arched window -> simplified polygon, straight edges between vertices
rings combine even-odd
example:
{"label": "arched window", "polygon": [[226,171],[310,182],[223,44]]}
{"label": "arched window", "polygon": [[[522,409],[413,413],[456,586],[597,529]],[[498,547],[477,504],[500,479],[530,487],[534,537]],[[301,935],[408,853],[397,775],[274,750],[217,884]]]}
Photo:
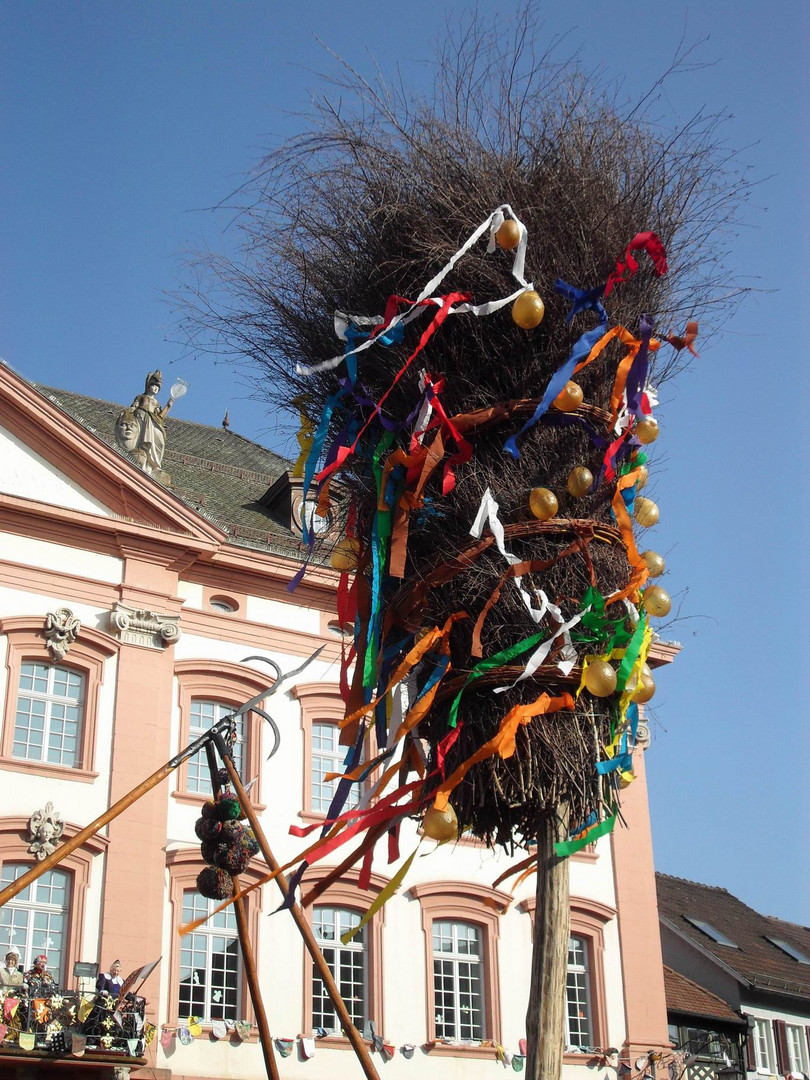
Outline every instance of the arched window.
{"label": "arched window", "polygon": [[107,663],[118,651],[119,643],[105,634],[83,626],[64,659],[55,664],[47,647],[42,618],[14,617],[0,620],[0,630],[7,638],[5,710],[0,748],[0,765],[15,772],[35,773],[90,782],[96,778],[95,763],[99,695]]}
{"label": "arched window", "polygon": [[[344,763],[349,747],[341,744],[339,724],[346,711],[337,685],[328,683],[299,683],[290,690],[301,704],[301,720],[304,749],[304,779],[301,817],[305,820],[319,820],[326,816],[337,786],[338,780],[326,780],[326,774],[344,772]],[[360,799],[361,789],[359,784],[351,787],[344,809],[349,809],[357,805]]]}
{"label": "arched window", "polygon": [[[313,903],[304,908],[323,953],[355,1025],[362,1031],[366,1021],[373,1020],[380,1031],[383,1022],[382,931],[384,923],[384,908],[344,946],[340,936],[358,924],[370,905],[386,883],[386,879],[374,872],[371,876],[369,892],[359,888],[357,871],[349,871],[325,890]],[[320,1026],[326,1029],[329,1038],[345,1043],[331,1001],[315,969],[309,953],[304,954],[304,1004],[303,1030],[309,1032]],[[305,876],[302,888],[304,893],[318,885],[333,867],[316,865],[309,869]]]}
{"label": "arched window", "polygon": [[[10,946],[19,952],[21,970],[25,971],[32,967],[35,956],[44,953],[48,958],[48,970],[59,985],[63,986],[66,973],[65,966],[70,910],[71,876],[66,870],[51,869],[0,908],[0,955],[5,955]],[[30,864],[14,862],[3,862],[0,884],[3,888],[15,881],[30,868]]]}
{"label": "arched window", "polygon": [[[215,660],[183,660],[175,663],[175,674],[177,678],[180,715],[178,750],[183,748],[210,728],[220,718],[234,712],[245,702],[272,683],[272,675],[257,672],[246,666]],[[234,762],[246,783],[261,774],[262,717],[255,713],[237,719],[237,741],[234,747]],[[200,804],[212,795],[205,751],[201,750],[178,768],[177,789],[173,796],[179,800]],[[256,809],[263,809],[261,803],[260,778],[251,792]]]}
{"label": "arched window", "polygon": [[512,897],[497,890],[471,882],[435,881],[411,886],[410,894],[419,900],[425,941],[427,982],[426,990],[428,1041],[451,1039],[451,1043],[438,1042],[432,1052],[493,1057],[492,1046],[480,1047],[481,1041],[500,1042],[500,1004],[498,954],[499,919],[510,903]]}

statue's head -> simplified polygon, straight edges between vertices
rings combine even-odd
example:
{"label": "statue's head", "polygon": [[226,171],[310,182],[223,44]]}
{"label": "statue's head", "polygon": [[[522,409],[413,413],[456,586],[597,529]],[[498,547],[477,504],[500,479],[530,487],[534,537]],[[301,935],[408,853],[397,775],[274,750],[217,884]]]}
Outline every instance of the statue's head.
{"label": "statue's head", "polygon": [[133,408],[127,408],[120,413],[115,422],[115,434],[116,440],[123,448],[131,451],[136,449],[140,435],[140,423]]}
{"label": "statue's head", "polygon": [[159,369],[147,375],[145,385],[145,394],[155,394],[160,391],[162,384],[162,373]]}

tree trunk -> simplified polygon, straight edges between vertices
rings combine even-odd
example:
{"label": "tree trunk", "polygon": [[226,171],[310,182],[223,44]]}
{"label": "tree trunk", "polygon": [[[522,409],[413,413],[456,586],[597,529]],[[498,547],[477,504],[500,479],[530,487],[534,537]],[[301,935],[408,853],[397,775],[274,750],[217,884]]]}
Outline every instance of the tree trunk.
{"label": "tree trunk", "polygon": [[565,995],[569,933],[569,884],[567,859],[561,859],[554,853],[554,843],[567,839],[569,823],[569,807],[565,802],[554,812],[543,815],[538,823],[537,850],[538,862],[530,993],[526,1021],[527,1047],[527,1080],[560,1080],[565,1028]]}

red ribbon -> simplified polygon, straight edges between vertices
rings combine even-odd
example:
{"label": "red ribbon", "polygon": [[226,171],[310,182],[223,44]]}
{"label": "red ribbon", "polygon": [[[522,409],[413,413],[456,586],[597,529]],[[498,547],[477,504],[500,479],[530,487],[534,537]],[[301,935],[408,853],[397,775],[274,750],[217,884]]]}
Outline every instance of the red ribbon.
{"label": "red ribbon", "polygon": [[655,274],[660,277],[667,273],[666,250],[657,235],[650,231],[637,234],[629,243],[622,258],[617,259],[615,270],[609,275],[604,292],[605,298],[609,295],[614,285],[629,280],[638,269],[638,263],[632,253],[638,250],[645,250],[652,260]]}

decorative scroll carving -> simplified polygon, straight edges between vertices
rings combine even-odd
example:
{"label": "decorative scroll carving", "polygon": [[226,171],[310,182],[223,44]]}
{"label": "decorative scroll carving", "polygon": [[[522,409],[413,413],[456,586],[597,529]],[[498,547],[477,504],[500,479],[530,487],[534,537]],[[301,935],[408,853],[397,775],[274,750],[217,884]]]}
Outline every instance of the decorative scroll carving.
{"label": "decorative scroll carving", "polygon": [[176,642],[180,636],[180,616],[163,614],[143,609],[134,609],[117,602],[109,617],[112,631],[121,641],[132,644],[149,646],[155,648],[163,648]]}
{"label": "decorative scroll carving", "polygon": [[71,645],[77,638],[81,625],[80,620],[74,616],[71,610],[66,607],[62,607],[46,614],[45,627],[45,637],[53,659],[60,662],[67,653]]}
{"label": "decorative scroll carving", "polygon": [[28,828],[28,837],[30,841],[28,852],[34,854],[38,861],[43,860],[54,851],[64,829],[64,822],[59,812],[54,810],[52,802],[49,801],[44,808],[34,812],[29,821]]}

